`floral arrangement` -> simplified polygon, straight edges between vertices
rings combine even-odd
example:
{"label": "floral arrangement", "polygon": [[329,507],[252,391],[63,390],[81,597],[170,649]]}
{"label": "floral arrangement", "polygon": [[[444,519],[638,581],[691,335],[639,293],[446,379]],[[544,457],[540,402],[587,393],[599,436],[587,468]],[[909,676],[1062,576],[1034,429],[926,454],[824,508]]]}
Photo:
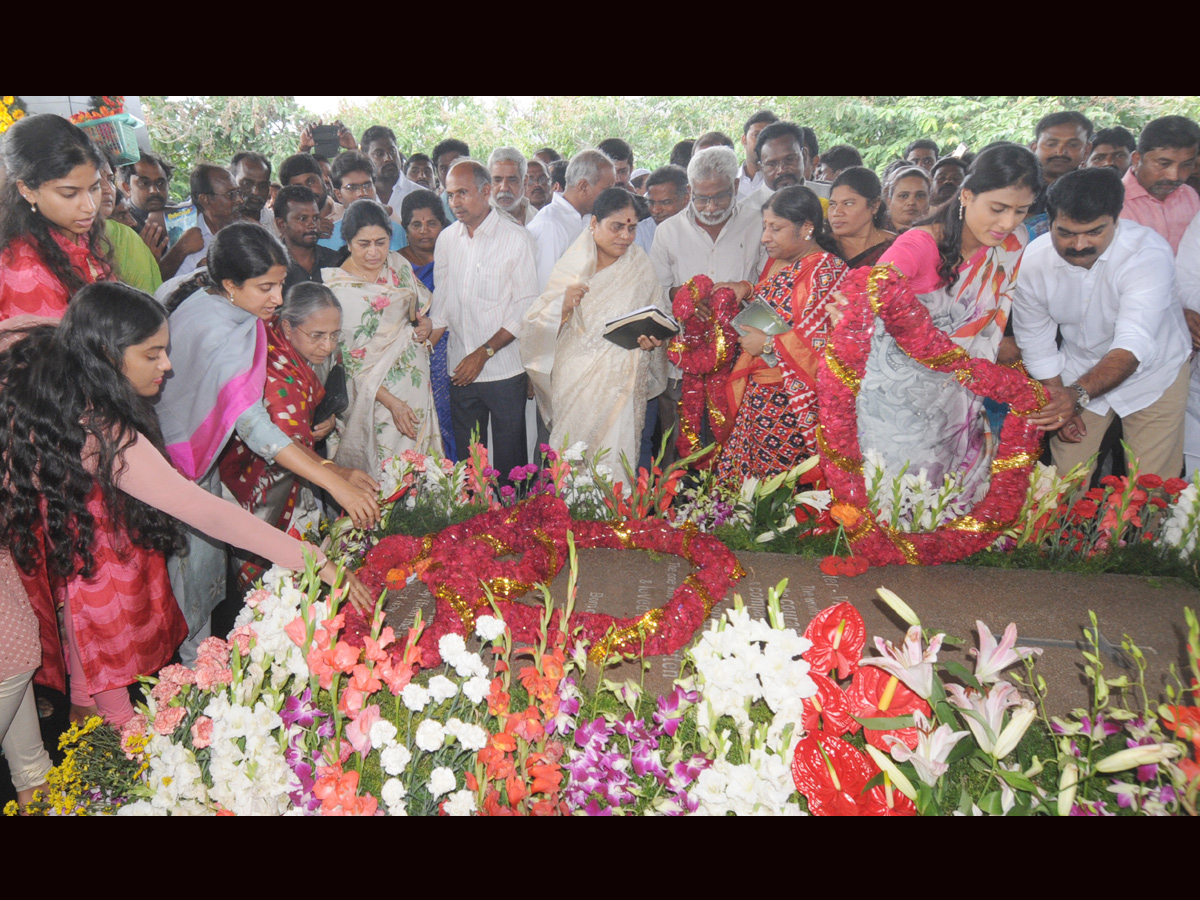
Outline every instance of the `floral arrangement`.
{"label": "floral arrangement", "polygon": [[[706,409],[716,444],[723,445],[733,431],[734,414],[725,395],[725,382],[728,370],[736,356],[737,334],[731,323],[740,308],[733,290],[726,288],[714,291],[712,279],[698,274],[679,288],[673,299],[673,315],[683,326],[682,334],[668,344],[668,360],[683,371],[677,442],[679,456],[689,456],[702,448],[700,437]],[[711,466],[716,456],[712,454],[701,458],[696,465],[700,468]],[[707,303],[709,310],[708,315],[700,315],[699,303]]]}
{"label": "floral arrangement", "polygon": [[27,107],[20,97],[10,96],[2,96],[0,100],[0,134],[5,133],[13,123],[25,117],[27,113]]}
{"label": "floral arrangement", "polygon": [[[470,634],[477,614],[498,601],[506,624],[518,640],[532,642],[541,622],[538,610],[515,601],[537,585],[551,582],[567,559],[569,538],[579,547],[649,550],[682,556],[697,567],[675,591],[668,604],[634,619],[619,619],[600,613],[577,613],[568,628],[574,639],[585,640],[596,653],[627,652],[636,646],[643,654],[670,654],[687,643],[731,585],[744,574],[734,555],[719,541],[692,528],[676,529],[663,520],[572,521],[565,502],[545,493],[508,508],[495,509],[425,538],[396,535],[385,538],[368,553],[357,577],[374,593],[405,584],[414,570],[437,599],[436,614],[423,640],[423,654],[436,664],[440,639],[445,633]],[[350,612],[347,621],[360,632],[364,625]],[[501,560],[505,555],[519,555],[515,560]]]}
{"label": "floral arrangement", "polygon": [[525,644],[496,616],[479,615],[472,635],[444,634],[439,641],[440,668],[424,658],[419,619],[402,641],[377,615],[361,648],[349,644],[337,589],[324,599],[313,566],[301,577],[274,569],[250,597],[229,639],[206,641],[195,670],[172,665],[147,681],[139,714],[118,733],[93,721],[67,738],[104,763],[82,766],[78,750],[50,779],[89,801],[49,810],[77,814],[118,809],[119,814],[602,814],[1080,814],[1195,814],[1200,772],[1194,757],[1200,746],[1200,623],[1187,611],[1190,675],[1157,706],[1146,696],[1143,655],[1127,638],[1122,647],[1136,662],[1136,673],[1112,678],[1104,671],[1095,619],[1087,630],[1086,671],[1094,686],[1091,706],[1066,717],[1045,716],[1046,689],[1011,623],[998,639],[982,621],[972,667],[938,658],[948,636],[926,632],[909,605],[884,588],[878,594],[910,626],[901,645],[875,637],[877,655],[867,656],[863,620],[849,602],[824,609],[801,634],[783,623],[778,602],[786,583],[769,592],[767,621],[751,618],[738,597],[686,654],[687,675],[661,696],[599,677],[595,693],[583,692],[590,655],[560,626],[572,619],[577,573],[571,546],[571,576],[561,616],[546,591],[535,641]]}
{"label": "floral arrangement", "polygon": [[88,110],[73,114],[69,120],[74,123],[78,124],[92,120],[113,116],[124,112],[124,96],[94,96],[89,98],[90,106]]}
{"label": "floral arrangement", "polygon": [[[885,266],[854,271],[843,288],[850,301],[844,316],[830,336],[818,376],[821,422],[817,435],[823,471],[835,500],[860,509],[859,527],[847,537],[871,564],[936,564],[956,561],[990,545],[997,534],[1013,524],[1028,493],[1030,472],[1036,459],[1042,433],[1026,417],[1046,402],[1041,386],[1016,370],[971,357],[933,324],[929,314],[893,266]],[[1011,414],[1005,420],[986,495],[966,514],[924,533],[905,534],[879,524],[869,510],[863,458],[858,439],[856,399],[872,341],[876,315],[906,354],[931,370],[951,375],[975,394],[1011,404]]]}

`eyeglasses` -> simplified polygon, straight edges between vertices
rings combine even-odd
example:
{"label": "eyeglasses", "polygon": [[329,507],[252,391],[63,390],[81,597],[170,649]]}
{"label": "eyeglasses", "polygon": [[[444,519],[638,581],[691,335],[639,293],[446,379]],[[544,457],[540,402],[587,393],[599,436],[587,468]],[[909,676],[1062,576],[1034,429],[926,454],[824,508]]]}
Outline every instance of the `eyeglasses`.
{"label": "eyeglasses", "polygon": [[223,193],[217,192],[206,192],[208,196],[217,197],[234,197],[241,198],[245,196],[239,188],[235,188]]}
{"label": "eyeglasses", "polygon": [[152,180],[142,176],[134,176],[131,180],[140,190],[147,191],[155,190],[161,192],[166,192],[169,182],[165,179]]}
{"label": "eyeglasses", "polygon": [[727,190],[715,195],[709,196],[704,196],[696,194],[692,194],[692,201],[696,207],[718,206],[727,203],[732,200],[733,194],[733,190]]}
{"label": "eyeglasses", "polygon": [[341,330],[327,333],[323,332],[311,333],[298,327],[295,328],[315,343],[320,344],[328,341],[336,345],[340,341],[342,334]]}
{"label": "eyeglasses", "polygon": [[372,181],[366,181],[361,183],[346,183],[339,189],[344,193],[356,195],[366,195],[374,192],[374,186]]}
{"label": "eyeglasses", "polygon": [[765,171],[772,172],[778,171],[784,168],[796,168],[800,162],[801,158],[798,154],[791,154],[781,159],[761,162],[761,166]]}
{"label": "eyeglasses", "polygon": [[550,184],[550,179],[545,176],[539,176],[527,175],[526,180],[527,184],[531,184],[545,186]]}

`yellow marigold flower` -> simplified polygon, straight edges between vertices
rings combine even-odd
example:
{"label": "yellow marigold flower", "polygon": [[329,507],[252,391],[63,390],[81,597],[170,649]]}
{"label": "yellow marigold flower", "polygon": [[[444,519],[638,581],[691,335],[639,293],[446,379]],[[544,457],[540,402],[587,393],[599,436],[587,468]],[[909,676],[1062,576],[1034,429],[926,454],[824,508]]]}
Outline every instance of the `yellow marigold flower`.
{"label": "yellow marigold flower", "polygon": [[3,96],[3,102],[5,106],[11,106],[15,102],[15,98],[12,96]]}
{"label": "yellow marigold flower", "polygon": [[13,119],[18,120],[24,117],[25,114],[24,111],[18,109],[13,112]]}
{"label": "yellow marigold flower", "polygon": [[5,806],[3,811],[4,815],[10,817],[19,815],[19,807],[16,800],[10,800]]}

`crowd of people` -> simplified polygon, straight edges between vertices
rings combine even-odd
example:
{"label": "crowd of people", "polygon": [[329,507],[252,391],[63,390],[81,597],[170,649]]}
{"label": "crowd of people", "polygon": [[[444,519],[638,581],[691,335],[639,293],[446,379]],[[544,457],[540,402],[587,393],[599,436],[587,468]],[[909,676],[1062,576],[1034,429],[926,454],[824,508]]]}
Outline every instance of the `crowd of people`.
{"label": "crowd of people", "polygon": [[[253,147],[188,173],[196,226],[180,228],[169,198],[174,166],[144,149],[135,161],[114,160],[62,117],[29,115],[4,134],[0,228],[0,735],[21,801],[44,782],[49,765],[38,730],[33,678],[69,694],[73,719],[98,713],[118,725],[133,715],[126,686],[175,657],[192,663],[225,591],[229,544],[247,581],[269,562],[297,569],[313,553],[327,582],[335,573],[317,549],[287,535],[306,516],[347,513],[360,528],[379,521],[379,482],[386,460],[407,450],[461,459],[474,438],[487,441],[501,478],[530,462],[534,447],[584,441],[594,457],[647,465],[655,442],[681,428],[684,344],[643,334],[630,350],[604,338],[605,323],[648,306],[670,312],[673,295],[701,275],[742,306],[761,303],[782,329],[742,328],[738,346],[718,352],[715,373],[732,421],[702,421],[702,439],[717,438],[716,475],[725,485],[781,472],[818,451],[820,407],[816,376],[845,304],[846,275],[864,266],[891,266],[953,343],[972,356],[1023,367],[1043,385],[1046,403],[1033,415],[1059,468],[1092,460],[1117,421],[1141,471],[1171,477],[1200,468],[1200,255],[1200,197],[1195,188],[1200,125],[1179,115],[1147,121],[1137,136],[1069,110],[1046,114],[1032,134],[952,154],[921,138],[876,173],[850,145],[822,146],[813,130],[763,109],[746,118],[738,141],[717,130],[677,144],[665,166],[635,158],[636,134],[609,138],[570,153],[501,147],[477,156],[458,138],[405,156],[393,128],[376,124],[356,137],[336,122],[337,155],[318,156],[312,127],[278,168]],[[957,477],[967,493],[985,490],[1004,408],[986,404],[953,378],[910,358],[878,321],[856,407],[861,448],[877,450],[891,466]],[[352,575],[345,586],[356,605],[371,602]],[[702,299],[689,314],[707,319],[718,312]]]}

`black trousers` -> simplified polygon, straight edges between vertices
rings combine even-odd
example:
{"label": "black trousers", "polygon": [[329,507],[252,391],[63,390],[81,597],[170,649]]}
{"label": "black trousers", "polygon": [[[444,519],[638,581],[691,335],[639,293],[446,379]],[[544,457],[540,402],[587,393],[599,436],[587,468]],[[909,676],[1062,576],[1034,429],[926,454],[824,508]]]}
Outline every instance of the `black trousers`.
{"label": "black trousers", "polygon": [[523,373],[508,379],[486,382],[477,381],[467,386],[450,385],[451,414],[456,445],[462,458],[466,459],[472,431],[477,430],[479,442],[486,443],[488,426],[490,421],[493,440],[493,456],[489,463],[500,472],[501,484],[510,484],[509,474],[514,467],[527,465],[528,461],[526,424],[527,375]]}

